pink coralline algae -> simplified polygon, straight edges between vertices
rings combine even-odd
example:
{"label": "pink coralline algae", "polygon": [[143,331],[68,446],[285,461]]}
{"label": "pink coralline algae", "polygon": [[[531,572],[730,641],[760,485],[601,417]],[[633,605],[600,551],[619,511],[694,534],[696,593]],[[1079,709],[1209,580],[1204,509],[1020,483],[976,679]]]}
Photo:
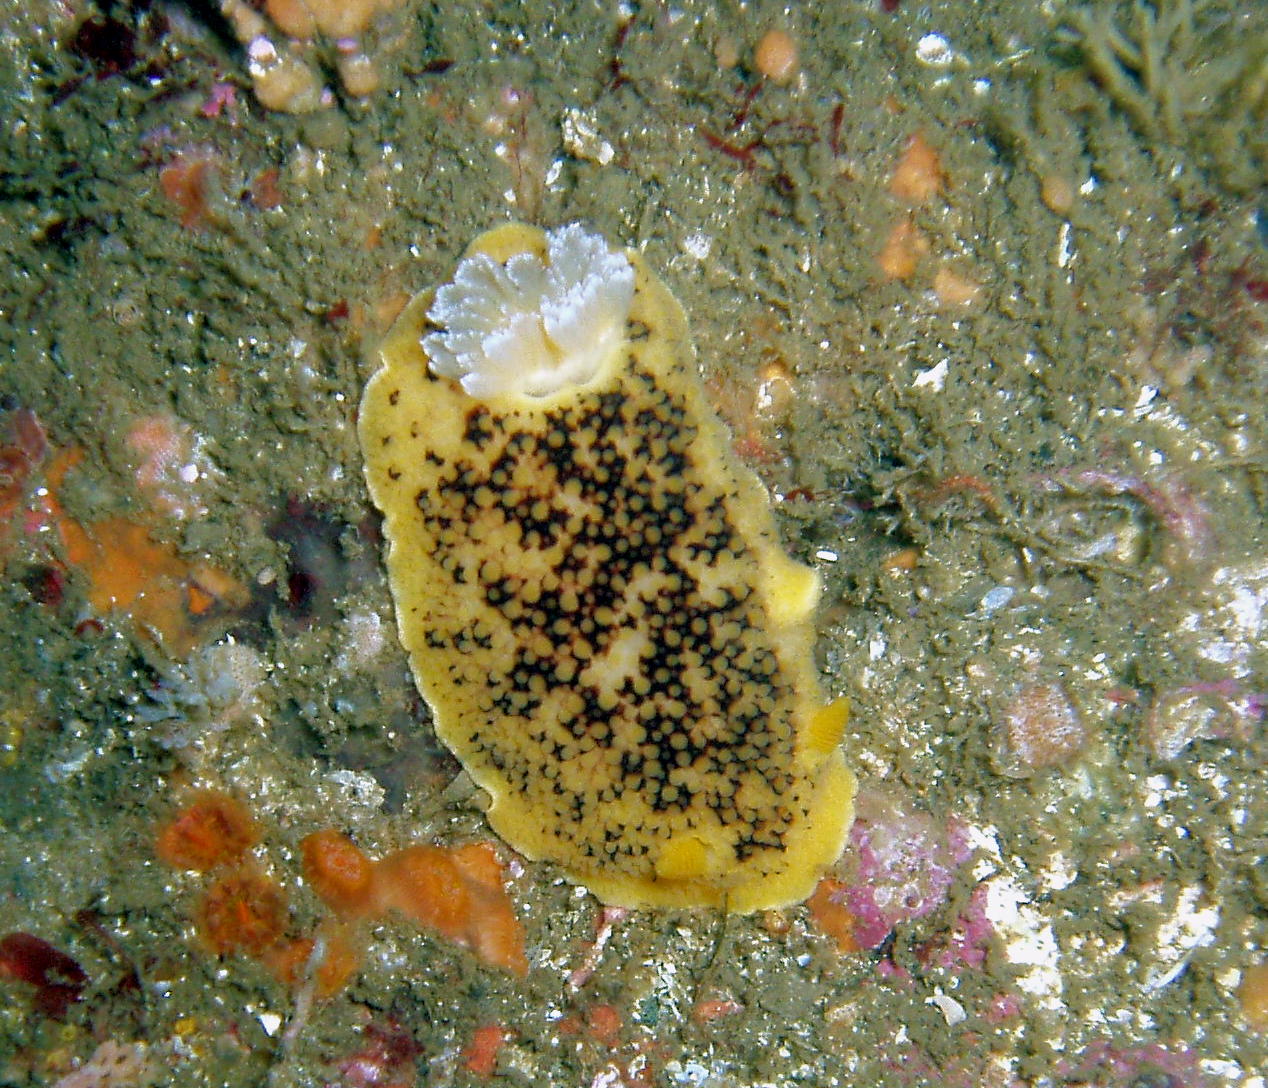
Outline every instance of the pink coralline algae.
{"label": "pink coralline algae", "polygon": [[929,915],[945,902],[957,872],[970,856],[965,826],[953,818],[941,824],[909,801],[880,792],[860,792],[849,845],[835,873],[844,885],[838,895],[855,919],[854,938],[861,948],[878,948],[897,925]]}
{"label": "pink coralline algae", "polygon": [[919,947],[916,954],[924,964],[948,968],[968,967],[983,968],[994,931],[994,926],[987,914],[988,887],[984,882],[975,888],[966,907],[949,929]]}
{"label": "pink coralline algae", "polygon": [[45,431],[33,411],[24,408],[0,409],[0,559],[4,558],[8,542],[20,521],[28,534],[37,530],[38,523],[27,509],[31,479],[49,454],[49,445]]}
{"label": "pink coralline algae", "polygon": [[227,111],[230,117],[236,121],[237,113],[236,89],[233,84],[225,82],[215,82],[207,98],[200,108],[200,113],[207,118],[219,117],[221,113]]}
{"label": "pink coralline algae", "polygon": [[1106,1088],[1134,1088],[1141,1085],[1164,1085],[1168,1088],[1208,1088],[1213,1082],[1201,1072],[1196,1053],[1186,1049],[1173,1051],[1157,1044],[1123,1048],[1114,1047],[1108,1040],[1100,1040],[1090,1045],[1079,1058],[1061,1062],[1060,1070],[1065,1082],[1094,1084]]}
{"label": "pink coralline algae", "polygon": [[221,471],[207,456],[204,439],[187,424],[164,413],[135,419],[125,435],[125,445],[136,463],[134,477],[137,487],[160,510],[178,518],[199,518],[207,515],[206,491],[222,477]]}

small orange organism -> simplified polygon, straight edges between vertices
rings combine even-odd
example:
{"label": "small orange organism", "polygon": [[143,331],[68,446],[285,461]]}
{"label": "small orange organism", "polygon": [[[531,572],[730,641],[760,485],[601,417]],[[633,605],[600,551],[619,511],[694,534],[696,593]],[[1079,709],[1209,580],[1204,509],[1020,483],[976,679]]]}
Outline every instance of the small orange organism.
{"label": "small orange organism", "polygon": [[329,998],[341,992],[360,970],[363,954],[363,935],[354,927],[338,922],[326,922],[318,928],[316,937],[304,937],[282,942],[264,952],[260,959],[278,981],[291,988],[300,987],[311,974],[314,995],[321,999]]}
{"label": "small orange organism", "polygon": [[382,909],[395,909],[413,921],[451,936],[462,934],[466,928],[465,919],[470,915],[472,906],[469,889],[453,860],[443,848],[421,844],[405,848],[383,859],[376,868],[376,894]]}
{"label": "small orange organism", "polygon": [[491,1077],[496,1072],[498,1052],[510,1036],[506,1029],[495,1023],[478,1027],[474,1032],[472,1040],[462,1052],[463,1063],[466,1070],[474,1075],[482,1077]]}
{"label": "small orange organism", "polygon": [[273,881],[252,866],[242,866],[223,876],[208,889],[198,911],[199,932],[212,951],[218,954],[240,951],[254,957],[261,957],[282,940],[287,920],[287,903],[282,889]]}
{"label": "small orange organism", "polygon": [[303,871],[305,878],[322,901],[338,914],[347,917],[360,917],[373,909],[374,885],[374,867],[372,862],[350,839],[333,830],[323,830],[307,836],[300,844]]}
{"label": "small orange organism", "polygon": [[333,914],[309,937],[288,933],[289,909],[286,892],[246,855],[259,842],[258,826],[241,803],[219,790],[199,789],[159,831],[155,848],[159,859],[178,869],[222,872],[204,893],[195,914],[200,940],[215,954],[241,953],[259,961],[285,986],[311,985],[314,996],[324,999],[340,992],[359,970],[363,956],[364,920],[379,920],[392,910],[472,950],[486,962],[521,976],[528,972],[523,931],[502,883],[503,869],[492,844],[480,843],[448,848],[424,845],[410,846],[375,863],[348,837],[333,830],[318,831],[301,840],[300,853],[304,879]]}
{"label": "small orange organism", "polygon": [[967,276],[943,265],[934,275],[933,290],[940,306],[947,308],[971,308],[980,301],[984,290],[981,285]]}
{"label": "small orange organism", "polygon": [[216,867],[240,860],[258,841],[258,833],[255,823],[243,805],[233,797],[217,790],[202,790],[193,795],[192,799],[160,830],[156,844],[156,853],[161,860],[175,868],[206,872]]}
{"label": "small orange organism", "polygon": [[590,1007],[586,1017],[588,1033],[600,1043],[613,1048],[619,1042],[622,1024],[619,1010],[613,1004],[601,1003]]}
{"label": "small orange organism", "polygon": [[448,848],[419,845],[408,847],[380,861],[375,877],[381,904],[470,948],[486,961],[522,976],[527,972],[523,931],[502,884],[502,867],[491,844],[480,843]]}
{"label": "small orange organism", "polygon": [[882,249],[876,259],[884,280],[907,281],[913,277],[920,261],[931,250],[927,239],[910,218],[904,217],[896,222],[890,232]]}
{"label": "small orange organism", "polygon": [[775,28],[766,32],[756,45],[754,56],[754,64],[760,74],[776,83],[788,83],[797,75],[799,61],[797,44],[792,35],[783,29]]}
{"label": "small orange organism", "polygon": [[845,954],[859,951],[860,947],[854,935],[855,917],[841,900],[845,884],[837,880],[825,877],[821,879],[815,891],[807,902],[808,909],[817,929],[833,940],[839,952]]}
{"label": "small orange organism", "polygon": [[182,228],[197,230],[209,225],[221,225],[225,220],[227,205],[223,184],[222,166],[216,153],[204,149],[195,149],[183,152],[160,170],[159,185],[164,195],[179,211],[179,221]]}
{"label": "small orange organism", "polygon": [[892,195],[907,203],[916,205],[925,203],[942,189],[945,179],[938,153],[927,143],[921,132],[916,132],[909,139],[891,178],[889,188]]}
{"label": "small orange organism", "polygon": [[721,997],[698,1000],[692,1008],[692,1019],[698,1024],[708,1024],[744,1011],[745,1005],[729,997]]}
{"label": "small orange organism", "polygon": [[1268,1032],[1268,958],[1249,967],[1244,970],[1241,983],[1237,992],[1243,1016],[1253,1029],[1259,1032]]}

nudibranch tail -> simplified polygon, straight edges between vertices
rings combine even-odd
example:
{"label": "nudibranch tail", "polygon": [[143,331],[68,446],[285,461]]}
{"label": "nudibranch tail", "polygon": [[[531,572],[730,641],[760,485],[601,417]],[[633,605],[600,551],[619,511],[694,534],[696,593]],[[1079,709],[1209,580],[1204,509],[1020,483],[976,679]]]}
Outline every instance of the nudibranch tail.
{"label": "nudibranch tail", "polygon": [[628,906],[712,906],[743,913],[800,901],[841,851],[850,824],[855,784],[841,751],[845,703],[825,704],[813,662],[812,614],[821,589],[816,573],[784,555],[764,488],[732,453],[730,436],[704,399],[681,308],[637,252],[616,250],[575,224],[548,233],[513,224],[488,232],[473,243],[451,283],[411,301],[382,345],[383,366],[367,386],[358,423],[371,495],[384,513],[388,568],[401,636],[439,735],[492,800],[486,818],[503,839],[530,858],[551,860],[606,902]]}

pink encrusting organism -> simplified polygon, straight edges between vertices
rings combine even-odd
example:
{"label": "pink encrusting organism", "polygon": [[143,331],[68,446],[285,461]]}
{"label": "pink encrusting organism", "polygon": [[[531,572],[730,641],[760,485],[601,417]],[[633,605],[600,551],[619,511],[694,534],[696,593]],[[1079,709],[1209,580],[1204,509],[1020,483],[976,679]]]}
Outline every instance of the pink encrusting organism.
{"label": "pink encrusting organism", "polygon": [[43,427],[34,412],[24,407],[0,412],[0,564],[6,559],[9,547],[19,529],[34,538],[47,523],[46,503],[42,497],[33,495],[39,472],[50,453],[50,445]]}
{"label": "pink encrusting organism", "polygon": [[854,939],[863,948],[879,948],[897,924],[927,916],[944,903],[959,869],[970,857],[966,827],[953,817],[941,823],[909,801],[877,790],[859,794],[856,819],[850,833],[850,844],[838,866],[838,878],[845,884],[840,897],[855,919]]}
{"label": "pink encrusting organism", "polygon": [[215,486],[223,474],[206,452],[204,439],[185,422],[163,413],[137,418],[128,428],[124,440],[130,455],[135,461],[134,480],[138,488],[160,510],[180,519],[197,518],[207,515],[208,490]]}
{"label": "pink encrusting organism", "polygon": [[989,888],[987,883],[981,883],[974,890],[966,906],[949,928],[918,948],[916,952],[923,963],[950,969],[960,967],[982,968],[985,964],[988,949],[995,933],[995,927],[987,912]]}
{"label": "pink encrusting organism", "polygon": [[1164,1084],[1171,1088],[1206,1088],[1214,1082],[1203,1073],[1197,1054],[1189,1048],[1170,1049],[1155,1043],[1138,1046],[1116,1046],[1107,1040],[1097,1040],[1090,1044],[1081,1054],[1061,1061],[1056,1071],[1065,1083],[1093,1084],[1107,1088],[1131,1088],[1138,1085]]}

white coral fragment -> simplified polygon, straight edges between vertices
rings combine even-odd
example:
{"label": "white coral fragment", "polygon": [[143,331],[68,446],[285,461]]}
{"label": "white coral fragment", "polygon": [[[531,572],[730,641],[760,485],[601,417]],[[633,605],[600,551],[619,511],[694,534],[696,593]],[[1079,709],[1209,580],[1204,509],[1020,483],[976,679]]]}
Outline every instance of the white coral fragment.
{"label": "white coral fragment", "polygon": [[458,380],[468,394],[481,400],[509,393],[540,398],[592,380],[621,344],[634,292],[634,269],[622,252],[610,250],[604,239],[573,223],[548,233],[546,263],[533,253],[519,253],[502,263],[480,252],[461,261],[452,282],[439,288],[427,317],[441,329],[421,338],[434,374]]}

